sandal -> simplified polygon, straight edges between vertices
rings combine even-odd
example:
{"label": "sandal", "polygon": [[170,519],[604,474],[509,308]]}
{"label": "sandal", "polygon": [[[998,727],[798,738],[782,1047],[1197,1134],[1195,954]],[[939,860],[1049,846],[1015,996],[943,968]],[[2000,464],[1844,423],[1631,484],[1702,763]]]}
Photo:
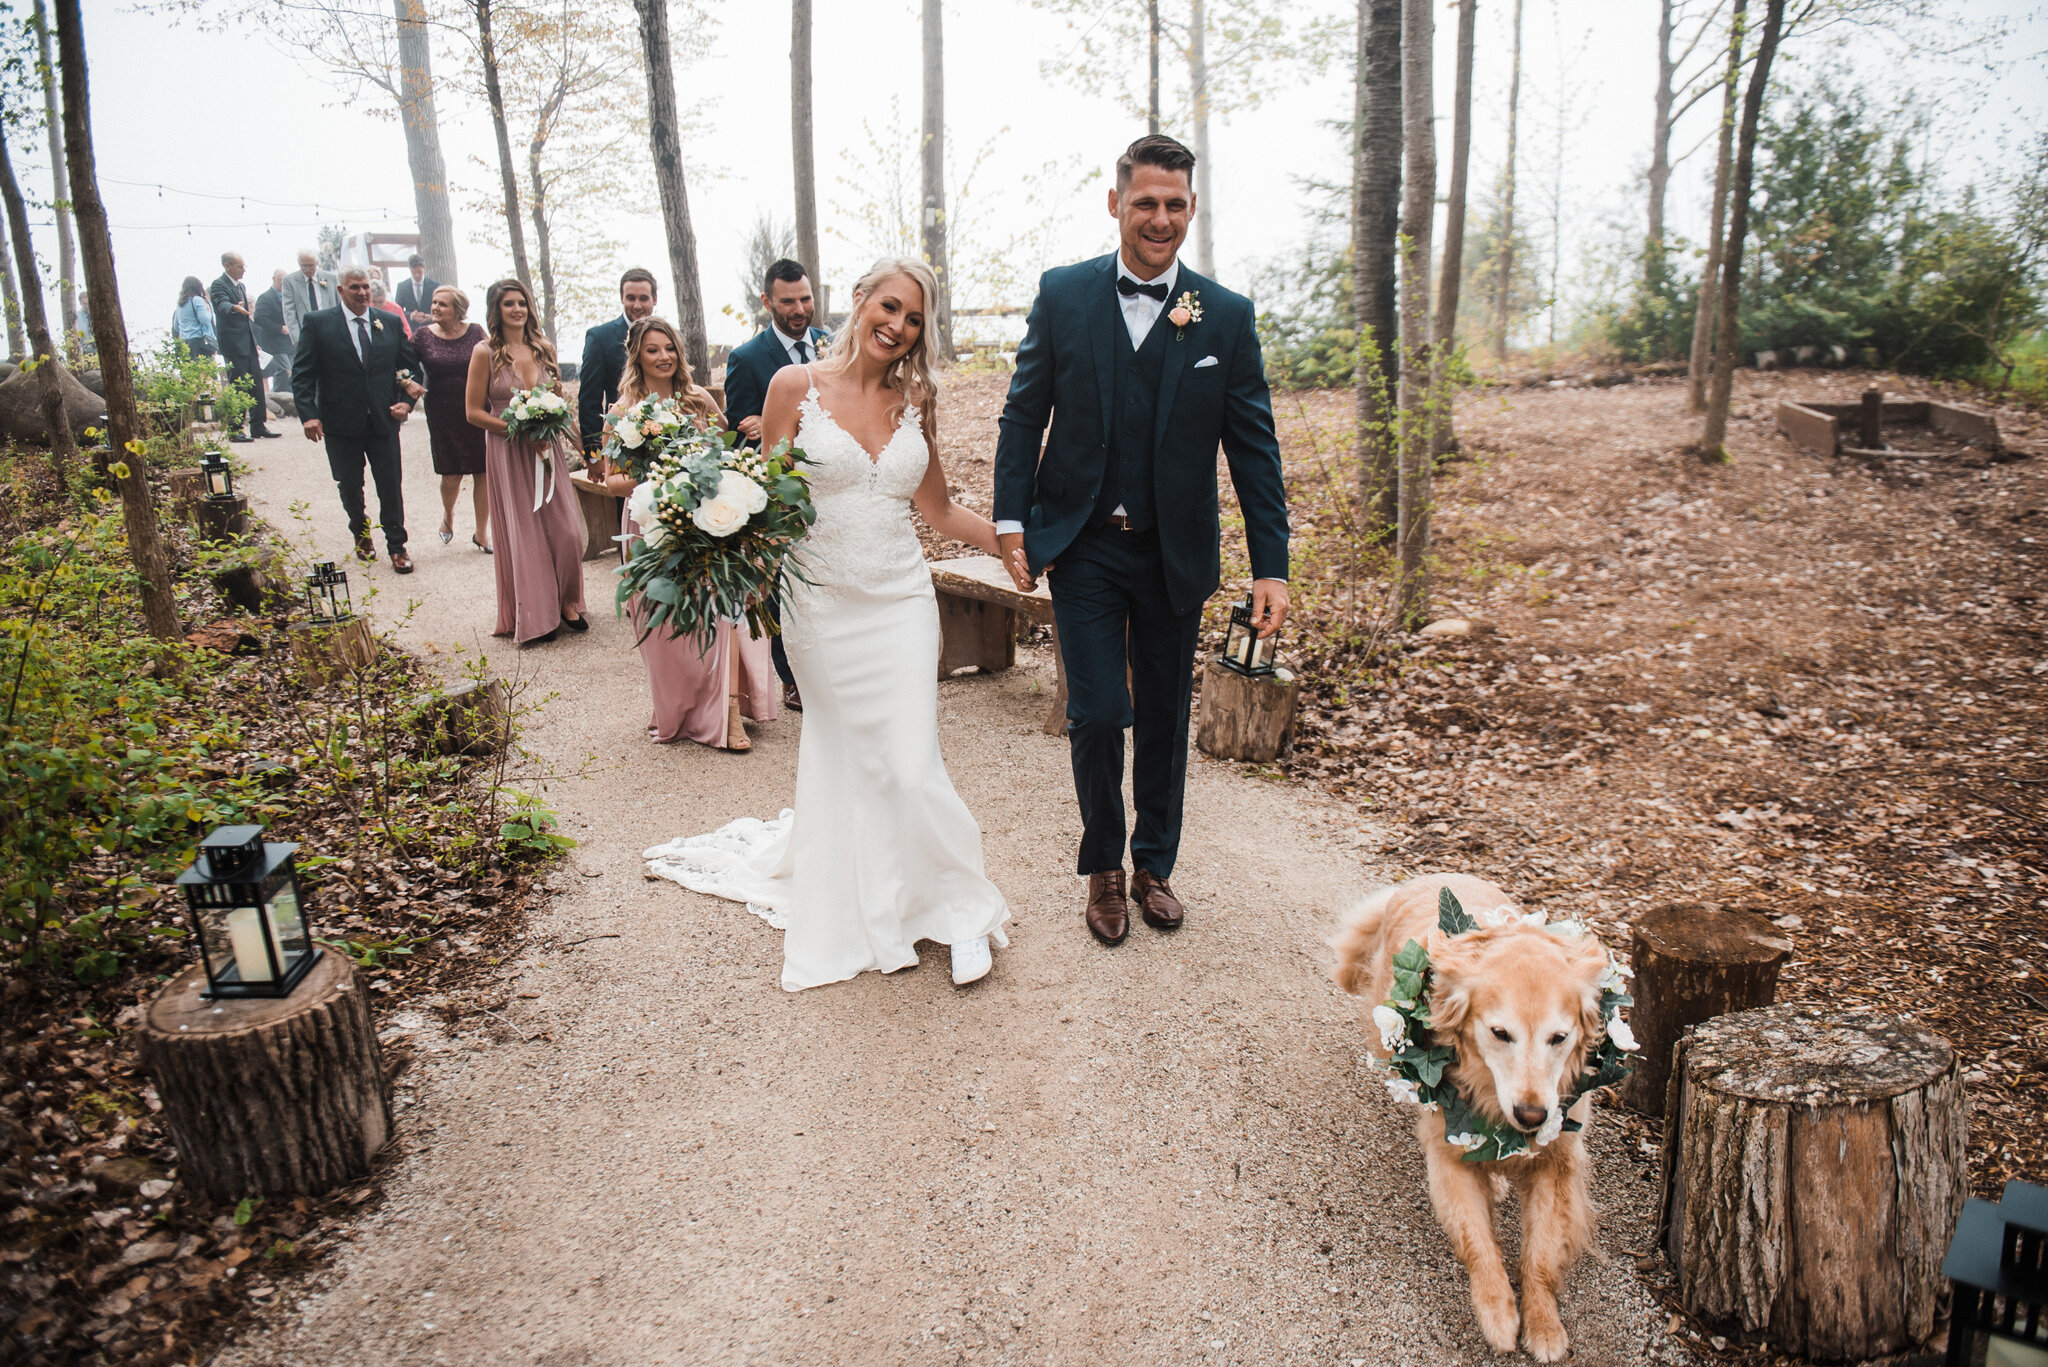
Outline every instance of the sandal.
{"label": "sandal", "polygon": [[745,731],[739,696],[735,694],[729,696],[725,744],[721,747],[732,752],[744,752],[751,750],[751,743]]}

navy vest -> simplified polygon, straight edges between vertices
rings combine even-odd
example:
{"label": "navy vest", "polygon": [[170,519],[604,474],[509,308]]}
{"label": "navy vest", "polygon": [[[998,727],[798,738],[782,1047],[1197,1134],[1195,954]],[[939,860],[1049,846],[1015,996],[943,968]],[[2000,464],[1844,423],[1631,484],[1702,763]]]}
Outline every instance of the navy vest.
{"label": "navy vest", "polygon": [[1163,309],[1146,336],[1143,345],[1134,350],[1130,345],[1128,328],[1119,306],[1116,321],[1116,337],[1125,344],[1119,348],[1112,389],[1112,408],[1106,468],[1090,524],[1099,525],[1122,504],[1134,530],[1149,530],[1155,526],[1154,431],[1167,336],[1173,328]]}

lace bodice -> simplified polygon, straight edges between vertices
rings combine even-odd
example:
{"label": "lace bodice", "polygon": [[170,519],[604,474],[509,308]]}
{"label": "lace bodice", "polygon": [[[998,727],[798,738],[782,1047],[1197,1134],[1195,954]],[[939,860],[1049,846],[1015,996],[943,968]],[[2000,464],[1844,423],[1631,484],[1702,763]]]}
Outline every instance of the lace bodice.
{"label": "lace bodice", "polygon": [[818,588],[846,584],[874,585],[923,571],[923,555],[911,518],[911,499],[930,464],[917,408],[908,404],[894,432],[877,457],[869,454],[821,405],[814,385],[801,404],[797,443],[810,458],[809,474],[816,519],[799,552],[807,577]]}

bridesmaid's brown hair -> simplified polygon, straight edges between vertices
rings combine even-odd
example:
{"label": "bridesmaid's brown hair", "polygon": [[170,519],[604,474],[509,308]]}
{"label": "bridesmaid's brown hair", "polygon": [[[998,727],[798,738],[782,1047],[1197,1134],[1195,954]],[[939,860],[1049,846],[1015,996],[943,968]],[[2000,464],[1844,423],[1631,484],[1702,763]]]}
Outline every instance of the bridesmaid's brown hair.
{"label": "bridesmaid's brown hair", "polygon": [[492,371],[510,366],[505,350],[507,343],[500,307],[506,292],[517,291],[526,303],[527,315],[521,340],[533,353],[549,377],[558,381],[560,374],[554,349],[539,325],[531,294],[523,283],[514,277],[495,282],[487,291],[485,312]]}

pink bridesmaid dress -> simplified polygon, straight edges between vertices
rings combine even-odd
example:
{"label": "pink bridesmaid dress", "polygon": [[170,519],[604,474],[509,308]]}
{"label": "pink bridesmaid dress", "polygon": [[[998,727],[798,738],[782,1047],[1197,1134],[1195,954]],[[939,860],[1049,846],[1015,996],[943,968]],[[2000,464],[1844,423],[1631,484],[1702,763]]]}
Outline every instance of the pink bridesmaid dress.
{"label": "pink bridesmaid dress", "polygon": [[[544,452],[495,432],[485,431],[486,476],[491,504],[498,612],[494,635],[513,637],[522,644],[548,635],[562,625],[564,607],[585,615],[581,565],[587,533],[559,440]],[[509,367],[493,372],[488,391],[488,408],[501,413],[515,387]]]}
{"label": "pink bridesmaid dress", "polygon": [[[701,636],[671,636],[666,624],[647,634],[638,647],[648,678],[654,708],[648,734],[657,744],[686,739],[717,748],[725,745],[728,708],[726,682],[730,676],[732,650],[739,649],[738,689],[743,717],[756,722],[772,721],[777,715],[776,686],[768,641],[729,623],[719,624],[711,650],[704,650]],[[622,501],[621,532],[628,540],[621,544],[621,558],[641,531]],[[635,634],[646,631],[638,597],[630,604]]]}

